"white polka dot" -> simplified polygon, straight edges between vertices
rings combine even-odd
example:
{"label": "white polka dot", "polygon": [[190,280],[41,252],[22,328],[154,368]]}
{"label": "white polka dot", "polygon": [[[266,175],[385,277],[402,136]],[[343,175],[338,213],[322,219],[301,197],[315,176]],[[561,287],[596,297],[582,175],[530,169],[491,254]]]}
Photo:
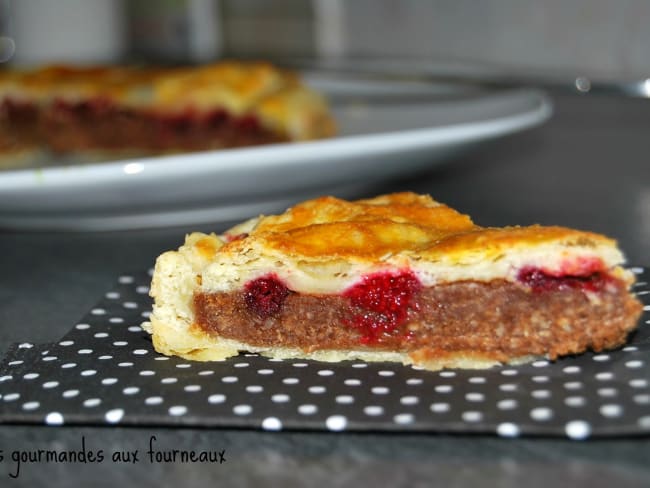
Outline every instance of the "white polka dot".
{"label": "white polka dot", "polygon": [[581,407],[585,405],[586,405],[586,400],[584,397],[580,396],[572,396],[564,398],[564,402],[565,404],[570,407]]}
{"label": "white polka dot", "polygon": [[161,361],[169,361],[170,359],[169,357],[160,355],[154,358],[154,360]]}
{"label": "white polka dot", "polygon": [[389,388],[382,386],[376,386],[371,388],[371,392],[374,394],[384,395],[389,393]]}
{"label": "white polka dot", "polygon": [[109,334],[104,332],[97,332],[99,333],[95,333],[94,336],[96,338],[105,338],[109,336]]}
{"label": "white polka dot", "polygon": [[140,377],[141,376],[153,376],[156,374],[155,371],[151,370],[143,370],[139,372]]}
{"label": "white polka dot", "polygon": [[234,376],[226,376],[221,379],[223,383],[235,383],[239,381],[238,377]]}
{"label": "white polka dot", "polygon": [[305,404],[298,406],[298,407],[297,411],[302,415],[311,415],[315,414],[318,410],[317,406],[312,404]]}
{"label": "white polka dot", "polygon": [[313,394],[321,394],[326,392],[326,388],[324,386],[316,385],[317,386],[312,386],[308,388],[308,391]]}
{"label": "white polka dot", "polygon": [[28,373],[24,375],[23,374],[23,379],[29,380],[37,378],[40,376],[38,373]]}
{"label": "white polka dot", "polygon": [[544,360],[537,360],[539,361],[534,361],[532,364],[532,366],[537,368],[544,367],[548,366],[550,364],[548,361]]}
{"label": "white polka dot", "polygon": [[582,369],[578,366],[572,365],[574,366],[567,366],[563,368],[563,372],[567,373],[568,374],[575,374],[580,372],[581,370]]}
{"label": "white polka dot", "polygon": [[34,344],[26,342],[19,344],[18,347],[20,349],[30,349],[34,347]]}
{"label": "white polka dot", "polygon": [[250,366],[249,365],[249,363],[245,362],[239,362],[234,364],[234,367],[238,368],[242,368]]}
{"label": "white polka dot", "polygon": [[486,379],[483,377],[470,377],[468,381],[469,383],[476,384],[484,384],[486,383]]}
{"label": "white polka dot", "polygon": [[290,399],[289,395],[283,394],[275,394],[271,396],[271,400],[276,403],[285,403],[289,401]]}
{"label": "white polka dot", "polygon": [[214,373],[214,371],[212,370],[203,370],[198,373],[198,375],[202,376],[206,376],[213,375]]}
{"label": "white polka dot", "polygon": [[639,426],[640,427],[644,429],[650,429],[650,415],[648,416],[644,416],[639,418],[637,422]]}
{"label": "white polka dot", "polygon": [[45,419],[45,423],[49,425],[63,425],[64,423],[64,419],[62,415],[58,412],[51,412],[46,415]]}
{"label": "white polka dot", "polygon": [[622,349],[622,350],[626,352],[633,352],[638,351],[638,347],[634,346],[627,346]]}
{"label": "white polka dot", "polygon": [[408,413],[402,413],[394,416],[393,420],[396,424],[405,425],[413,423],[415,418],[412,414]]}
{"label": "white polka dot", "polygon": [[456,372],[454,371],[444,370],[439,373],[439,376],[447,378],[454,377],[456,376]]}
{"label": "white polka dot", "polygon": [[282,362],[285,361],[281,358],[265,358],[270,362]]}
{"label": "white polka dot", "polygon": [[132,395],[136,394],[140,391],[140,387],[130,386],[128,387],[127,387],[122,390],[123,394],[128,395]]}
{"label": "white polka dot", "polygon": [[138,333],[143,331],[143,329],[138,325],[132,325],[134,326],[130,326],[126,329],[130,332]]}
{"label": "white polka dot", "polygon": [[465,395],[466,400],[472,402],[481,402],[485,400],[485,395],[481,393],[477,392],[470,392]]}
{"label": "white polka dot", "polygon": [[497,434],[502,437],[506,437],[510,438],[513,437],[517,437],[520,435],[520,431],[519,427],[515,424],[510,422],[500,423],[497,427]]}
{"label": "white polka dot", "polygon": [[353,366],[351,367],[356,368],[367,368],[368,365],[365,363],[355,363],[351,365]]}
{"label": "white polka dot", "polygon": [[70,340],[67,340],[59,342],[59,346],[60,345],[65,347],[70,346],[74,344],[74,341]]}
{"label": "white polka dot", "polygon": [[217,404],[224,403],[226,399],[226,396],[222,394],[213,394],[208,397],[208,403],[213,404]]}
{"label": "white polka dot", "polygon": [[504,400],[500,400],[497,404],[497,408],[501,410],[511,410],[517,408],[518,404],[517,400],[513,399],[502,399]]}
{"label": "white polka dot", "polygon": [[120,324],[124,322],[124,319],[120,317],[111,317],[110,319],[109,317],[109,322],[115,324]]}
{"label": "white polka dot", "polygon": [[518,388],[517,384],[507,383],[506,384],[502,384],[498,386],[501,391],[508,392],[516,391]]}
{"label": "white polka dot", "polygon": [[604,362],[609,360],[612,358],[607,354],[597,354],[592,357],[593,360],[599,362]]}
{"label": "white polka dot", "polygon": [[621,405],[615,404],[606,404],[601,406],[599,410],[601,414],[605,417],[609,417],[611,418],[615,417],[619,417],[623,414],[623,409]]}
{"label": "white polka dot", "polygon": [[614,378],[614,374],[611,372],[600,372],[595,375],[595,378],[600,381],[606,381],[611,380]]}
{"label": "white polka dot", "polygon": [[95,407],[101,404],[101,399],[97,398],[92,398],[84,400],[83,405],[85,407],[86,407],[90,408]]}
{"label": "white polka dot", "polygon": [[112,344],[117,347],[120,347],[128,345],[128,341],[114,341]]}
{"label": "white polka dot", "polygon": [[539,383],[545,383],[549,382],[550,378],[547,376],[543,376],[539,375],[541,376],[533,376],[532,379],[534,382]]}
{"label": "white polka dot", "polygon": [[113,377],[110,377],[102,379],[101,383],[105,385],[110,385],[114,384],[118,382],[118,379]]}
{"label": "white polka dot", "polygon": [[172,384],[177,382],[178,380],[177,378],[173,377],[167,377],[162,379],[161,378],[161,383],[164,384]]}
{"label": "white polka dot", "polygon": [[274,431],[278,431],[282,430],[282,422],[276,417],[266,417],[262,422],[262,429],[267,430]]}
{"label": "white polka dot", "polygon": [[78,365],[75,363],[65,363],[61,365],[62,370],[63,369],[68,369],[76,367]]}
{"label": "white polka dot", "polygon": [[120,298],[120,294],[117,292],[109,292],[105,294],[105,297],[109,299],[116,299]]}
{"label": "white polka dot", "polygon": [[22,407],[23,410],[30,411],[38,409],[40,407],[40,403],[37,401],[31,401],[23,404]]}
{"label": "white polka dot", "polygon": [[530,395],[534,398],[539,399],[546,399],[551,397],[551,390],[540,389],[538,390],[533,390]]}
{"label": "white polka dot", "polygon": [[454,388],[450,385],[436,385],[434,389],[435,389],[436,392],[441,393],[448,393],[452,391],[453,389]]}
{"label": "white polka dot", "polygon": [[441,402],[437,402],[430,405],[430,409],[432,412],[439,413],[444,413],[450,411],[451,406],[447,403]]}
{"label": "white polka dot", "polygon": [[518,373],[518,371],[514,369],[506,369],[501,371],[501,374],[505,376],[516,376]]}
{"label": "white polka dot", "polygon": [[72,398],[78,396],[80,392],[76,389],[70,389],[72,390],[67,390],[62,393],[62,396],[65,398]]}
{"label": "white polka dot", "polygon": [[357,386],[361,385],[361,381],[359,379],[349,378],[351,379],[346,379],[344,382],[345,385],[350,386]]}
{"label": "white polka dot", "polygon": [[121,362],[117,364],[119,365],[117,366],[122,367],[131,367],[135,364],[132,362]]}
{"label": "white polka dot", "polygon": [[380,370],[378,373],[379,376],[388,377],[394,376],[395,374],[395,372],[390,370]]}
{"label": "white polka dot", "polygon": [[10,394],[5,394],[3,398],[6,402],[14,401],[20,398],[20,394],[16,393],[8,393]]}
{"label": "white polka dot", "polygon": [[419,385],[423,383],[423,380],[420,378],[411,378],[406,381],[406,384],[411,385]]}
{"label": "white polka dot", "polygon": [[149,292],[149,288],[150,287],[141,285],[136,287],[136,293],[141,294],[148,294]]}
{"label": "white polka dot", "polygon": [[404,396],[400,398],[400,403],[403,405],[415,405],[419,403],[419,398],[415,396]]}
{"label": "white polka dot", "polygon": [[42,361],[47,362],[53,361],[58,359],[58,357],[56,356],[46,356],[42,358]]}
{"label": "white polka dot", "polygon": [[182,416],[186,414],[188,410],[186,406],[180,405],[174,405],[176,406],[172,406],[168,409],[168,413],[173,416]]}
{"label": "white polka dot", "polygon": [[325,369],[326,370],[319,370],[317,374],[320,376],[330,376],[334,375],[334,371]]}
{"label": "white polka dot", "polygon": [[134,278],[132,276],[128,275],[123,275],[118,278],[118,283],[123,284],[131,284],[134,282]]}
{"label": "white polka dot", "polygon": [[106,314],[106,310],[102,308],[95,308],[90,311],[90,313],[93,315],[104,315]]}
{"label": "white polka dot", "polygon": [[263,391],[265,389],[260,385],[250,385],[246,387],[246,391],[247,391],[250,393],[259,393]]}
{"label": "white polka dot", "polygon": [[646,379],[638,378],[637,379],[633,379],[629,381],[629,385],[634,388],[645,388],[648,386],[648,382]]}
{"label": "white polka dot", "polygon": [[113,356],[111,355],[103,355],[98,357],[99,360],[108,360],[113,359]]}
{"label": "white polka dot", "polygon": [[384,411],[383,407],[376,405],[372,405],[368,406],[365,406],[363,410],[366,415],[373,416],[378,416],[383,415]]}
{"label": "white polka dot", "polygon": [[252,407],[249,405],[245,404],[241,404],[233,407],[233,413],[237,415],[242,415],[242,416],[250,414],[252,411]]}
{"label": "white polka dot", "polygon": [[646,405],[650,404],[650,394],[639,394],[633,396],[633,401],[638,404],[645,405]]}
{"label": "white polka dot", "polygon": [[163,403],[163,398],[159,396],[154,396],[150,397],[147,397],[144,402],[147,405],[157,405]]}
{"label": "white polka dot", "polygon": [[336,403],[343,404],[350,404],[354,403],[354,397],[350,395],[338,395],[335,399]]}
{"label": "white polka dot", "polygon": [[327,418],[325,424],[326,422],[326,428],[331,431],[344,431],[347,427],[347,417],[340,415],[332,415]]}
{"label": "white polka dot", "polygon": [[138,355],[144,355],[148,353],[149,352],[145,349],[135,349],[134,351],[133,349],[133,354]]}
{"label": "white polka dot", "polygon": [[474,423],[479,422],[483,419],[483,415],[481,412],[477,411],[467,411],[462,413],[462,418],[465,422]]}
{"label": "white polka dot", "polygon": [[184,387],[184,391],[189,392],[197,392],[201,390],[201,386],[196,384],[190,384],[192,385],[187,385]]}
{"label": "white polka dot", "polygon": [[106,412],[104,417],[107,422],[112,424],[120,422],[124,415],[124,410],[120,408],[116,408],[118,409],[113,409]]}
{"label": "white polka dot", "polygon": [[274,373],[274,370],[272,369],[261,369],[257,371],[258,374],[263,375],[270,375]]}
{"label": "white polka dot", "polygon": [[83,349],[79,349],[77,352],[78,354],[85,355],[93,353],[93,351],[94,350],[85,348]]}
{"label": "white polka dot", "polygon": [[640,360],[633,360],[625,362],[625,366],[628,368],[640,368],[644,366],[644,362]]}
{"label": "white polka dot", "polygon": [[90,370],[85,370],[81,371],[80,375],[85,377],[94,375],[98,372],[96,370],[88,369]]}
{"label": "white polka dot", "polygon": [[546,421],[550,420],[553,416],[553,412],[550,408],[544,407],[539,407],[531,410],[530,415],[533,420],[540,421]]}
{"label": "white polka dot", "polygon": [[15,366],[23,364],[25,362],[22,360],[15,360],[8,363],[9,366]]}
{"label": "white polka dot", "polygon": [[615,388],[601,388],[597,390],[597,394],[600,396],[605,397],[614,397],[618,395],[618,390]]}
{"label": "white polka dot", "polygon": [[90,325],[85,323],[78,323],[80,324],[76,324],[75,327],[78,330],[86,330],[90,328]]}
{"label": "white polka dot", "polygon": [[290,378],[285,378],[282,380],[283,384],[290,385],[294,385],[299,383],[299,379],[298,378],[288,377]]}
{"label": "white polka dot", "polygon": [[568,437],[572,439],[579,440],[585,439],[589,437],[591,433],[591,428],[590,424],[584,421],[580,420],[569,421],[565,426],[565,432]]}
{"label": "white polka dot", "polygon": [[138,308],[138,304],[136,302],[128,301],[129,302],[125,302],[122,304],[124,308],[130,309],[134,309]]}
{"label": "white polka dot", "polygon": [[583,387],[583,383],[579,382],[567,382],[565,383],[564,384],[564,388],[568,390],[573,390],[582,389]]}
{"label": "white polka dot", "polygon": [[308,364],[307,363],[299,362],[295,362],[297,363],[292,363],[293,368],[294,367],[303,368],[308,366]]}

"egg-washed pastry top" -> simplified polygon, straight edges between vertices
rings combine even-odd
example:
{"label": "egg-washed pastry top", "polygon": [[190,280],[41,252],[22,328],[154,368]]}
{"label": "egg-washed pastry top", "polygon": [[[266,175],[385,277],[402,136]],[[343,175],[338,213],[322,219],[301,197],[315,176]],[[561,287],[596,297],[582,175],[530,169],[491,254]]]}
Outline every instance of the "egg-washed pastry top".
{"label": "egg-washed pastry top", "polygon": [[634,276],[622,267],[624,259],[614,240],[594,233],[559,227],[540,226],[493,228],[479,227],[468,217],[424,195],[400,193],[351,202],[327,196],[304,202],[279,215],[257,217],[234,227],[221,236],[196,233],[188,235],[183,247],[159,256],[152,281],[153,313],[145,328],[151,332],[158,352],[202,360],[221,359],[245,350],[276,357],[297,357],[331,361],[354,359],[403,362],[433,369],[444,367],[485,367],[500,363],[511,363],[615,347],[623,343],[639,317],[641,305],[628,291]]}

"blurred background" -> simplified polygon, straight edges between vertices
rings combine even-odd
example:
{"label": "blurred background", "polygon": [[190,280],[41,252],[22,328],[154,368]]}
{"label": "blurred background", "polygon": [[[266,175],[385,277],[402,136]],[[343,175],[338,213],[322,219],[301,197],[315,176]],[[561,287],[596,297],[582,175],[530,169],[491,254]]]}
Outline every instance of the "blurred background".
{"label": "blurred background", "polygon": [[491,66],[510,72],[533,74],[580,75],[609,80],[624,80],[646,76],[650,65],[650,3],[646,0],[549,0],[542,2],[522,2],[515,0],[472,1],[362,0],[351,1],[331,0],[0,0],[0,59],[15,64],[30,64],[50,61],[95,62],[152,61],[176,63],[199,62],[224,57],[321,57],[326,58],[386,56],[435,59],[443,62]]}

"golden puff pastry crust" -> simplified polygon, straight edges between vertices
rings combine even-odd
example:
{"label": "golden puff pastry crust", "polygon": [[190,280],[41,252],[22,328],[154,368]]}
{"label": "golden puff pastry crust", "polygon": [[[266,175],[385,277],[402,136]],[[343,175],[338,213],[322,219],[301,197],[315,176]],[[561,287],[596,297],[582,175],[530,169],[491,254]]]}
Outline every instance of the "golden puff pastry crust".
{"label": "golden puff pastry crust", "polygon": [[278,357],[300,357],[334,361],[355,358],[417,364],[433,370],[442,367],[485,367],[501,363],[516,363],[536,357],[554,358],[587,350],[616,347],[635,325],[641,309],[638,301],[627,292],[634,276],[622,267],[625,259],[614,240],[595,233],[566,228],[542,226],[487,228],[476,225],[469,217],[425,195],[399,193],[351,202],[326,196],[298,204],[279,215],[256,217],[229,230],[221,236],[191,233],[179,250],[167,252],[158,258],[151,288],[155,308],[147,326],[160,352],[198,359],[222,359],[244,349]]}

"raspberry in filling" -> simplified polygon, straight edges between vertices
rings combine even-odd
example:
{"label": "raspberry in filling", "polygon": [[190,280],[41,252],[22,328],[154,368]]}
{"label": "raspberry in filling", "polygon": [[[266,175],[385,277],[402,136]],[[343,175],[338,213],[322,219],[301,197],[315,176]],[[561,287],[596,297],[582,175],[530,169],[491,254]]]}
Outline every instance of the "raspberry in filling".
{"label": "raspberry in filling", "polygon": [[578,289],[587,292],[598,292],[604,290],[607,285],[612,282],[614,278],[605,273],[600,271],[596,271],[583,275],[554,275],[536,267],[524,267],[518,273],[517,278],[519,282],[532,289],[533,292],[543,292],[558,291],[572,289]]}
{"label": "raspberry in filling", "polygon": [[249,309],[258,315],[262,319],[267,318],[279,313],[289,292],[288,288],[282,283],[275,274],[269,274],[251,281],[246,284],[244,292],[244,296],[245,302]]}
{"label": "raspberry in filling", "polygon": [[418,310],[418,304],[414,299],[415,295],[421,288],[421,283],[411,271],[405,271],[398,274],[384,272],[366,276],[360,283],[354,285],[346,290],[343,295],[350,300],[352,315],[349,325],[358,329],[362,333],[361,343],[366,344],[381,342],[383,337],[389,336],[398,332],[400,327],[407,321],[409,309]]}

